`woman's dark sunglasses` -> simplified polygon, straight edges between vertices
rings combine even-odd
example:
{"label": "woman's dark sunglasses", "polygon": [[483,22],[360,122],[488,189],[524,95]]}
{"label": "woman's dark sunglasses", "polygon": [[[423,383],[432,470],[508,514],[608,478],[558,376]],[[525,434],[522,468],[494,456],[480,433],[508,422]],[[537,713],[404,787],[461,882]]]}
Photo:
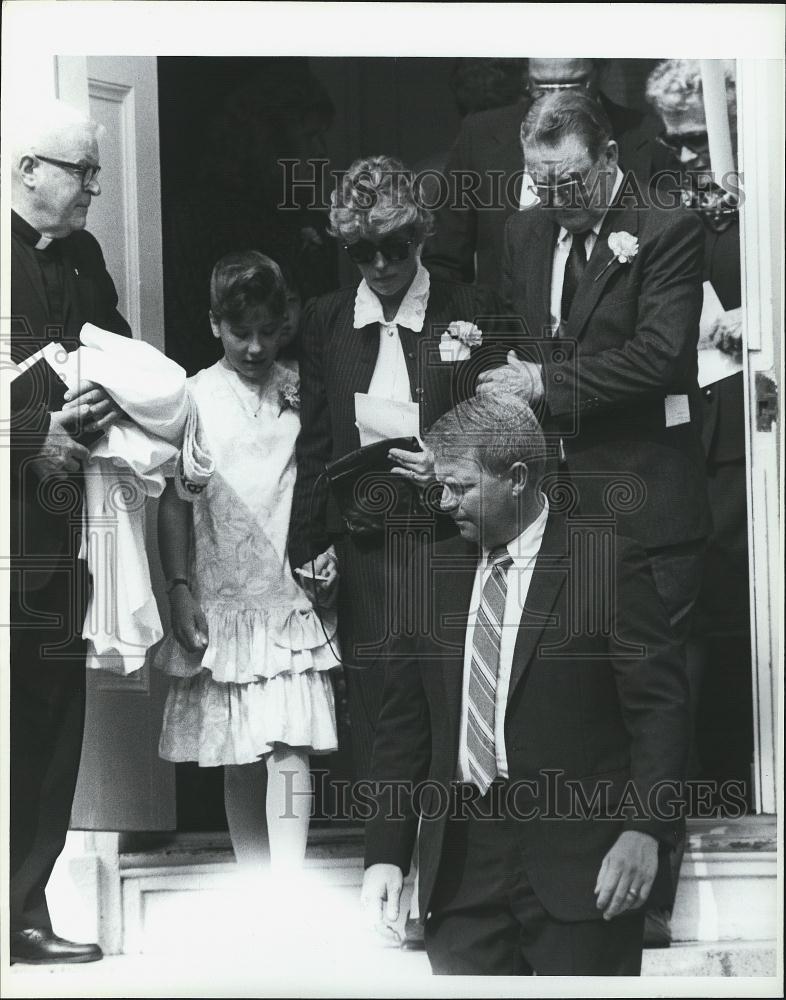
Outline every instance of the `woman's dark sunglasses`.
{"label": "woman's dark sunglasses", "polygon": [[354,243],[344,244],[344,248],[351,260],[358,264],[365,264],[373,262],[378,252],[389,262],[399,262],[408,258],[411,246],[414,241],[412,239],[390,238],[377,243],[366,240],[360,240]]}
{"label": "woman's dark sunglasses", "polygon": [[681,134],[672,134],[662,133],[656,136],[656,141],[661,145],[669,150],[674,154],[679,155],[682,149],[686,148],[695,153],[700,153],[706,151],[708,147],[708,136],[706,131],[699,131],[697,132],[689,132]]}

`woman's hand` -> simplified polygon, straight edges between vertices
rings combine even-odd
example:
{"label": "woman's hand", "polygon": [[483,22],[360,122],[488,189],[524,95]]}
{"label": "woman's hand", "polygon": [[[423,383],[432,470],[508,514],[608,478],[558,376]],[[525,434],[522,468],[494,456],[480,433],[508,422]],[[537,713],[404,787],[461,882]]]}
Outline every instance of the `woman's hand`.
{"label": "woman's hand", "polygon": [[388,459],[399,464],[390,469],[392,473],[408,479],[420,485],[426,485],[435,479],[434,464],[434,453],[428,448],[418,452],[414,452],[393,448],[388,453]]}
{"label": "woman's hand", "polygon": [[174,634],[178,642],[187,652],[194,653],[204,652],[208,645],[209,635],[207,620],[201,607],[185,584],[177,584],[170,594],[171,621]]}
{"label": "woman's hand", "polygon": [[75,390],[65,393],[63,411],[67,412],[76,407],[87,407],[87,413],[90,422],[83,424],[83,431],[105,431],[120,418],[127,416],[124,411],[106,391],[103,387],[87,380],[83,380]]}
{"label": "woman's hand", "polygon": [[723,315],[716,320],[710,333],[710,341],[716,348],[739,363],[742,359],[742,309],[738,308],[726,311]]}
{"label": "woman's hand", "polygon": [[334,547],[331,546],[325,551],[295,570],[296,579],[314,604],[317,594],[320,602],[324,603],[333,598],[338,578],[337,560]]}

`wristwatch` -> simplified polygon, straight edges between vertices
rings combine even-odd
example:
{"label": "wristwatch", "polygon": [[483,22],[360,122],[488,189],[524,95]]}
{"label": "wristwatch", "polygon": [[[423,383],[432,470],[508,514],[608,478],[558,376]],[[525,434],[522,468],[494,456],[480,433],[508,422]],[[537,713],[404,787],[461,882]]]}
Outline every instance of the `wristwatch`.
{"label": "wristwatch", "polygon": [[176,577],[171,579],[166,582],[166,594],[170,595],[176,586],[181,585],[189,586],[188,580],[184,578],[180,577]]}

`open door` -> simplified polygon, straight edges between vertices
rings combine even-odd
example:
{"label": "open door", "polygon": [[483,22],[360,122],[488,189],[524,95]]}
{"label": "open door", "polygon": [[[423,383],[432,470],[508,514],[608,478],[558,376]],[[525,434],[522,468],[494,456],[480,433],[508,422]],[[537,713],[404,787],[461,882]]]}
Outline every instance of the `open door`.
{"label": "open door", "polygon": [[[100,140],[102,195],[90,206],[89,229],[99,240],[119,294],[119,308],[130,324],[135,336],[164,349],[157,74],[155,57],[59,57],[57,61],[58,96],[74,104],[89,108],[91,116],[107,129]],[[100,671],[88,672],[86,729],[78,784],[72,812],[72,828],[87,830],[138,831],[166,830],[175,828],[174,767],[158,758],[157,750],[166,680],[147,665],[137,673],[124,678]],[[148,544],[154,589],[164,612],[163,585],[155,543],[156,503],[148,501]]]}

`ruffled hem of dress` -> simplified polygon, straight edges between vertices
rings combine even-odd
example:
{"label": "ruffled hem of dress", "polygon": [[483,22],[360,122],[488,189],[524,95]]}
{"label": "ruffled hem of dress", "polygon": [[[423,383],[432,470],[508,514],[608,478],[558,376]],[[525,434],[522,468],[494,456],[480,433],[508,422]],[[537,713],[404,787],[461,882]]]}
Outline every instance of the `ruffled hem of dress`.
{"label": "ruffled hem of dress", "polygon": [[338,743],[333,690],[329,674],[316,672],[283,675],[249,684],[216,683],[207,670],[193,678],[176,678],[172,682],[165,706],[158,755],[171,762],[195,761],[205,767],[254,762],[281,745],[313,753],[329,753],[336,750]]}
{"label": "ruffled hem of dress", "polygon": [[189,653],[182,648],[171,632],[164,638],[153,658],[153,665],[172,677],[193,677],[207,669],[216,682],[248,684],[258,679],[271,678],[283,673],[299,674],[308,671],[328,671],[340,665],[332,649],[337,649],[335,615],[326,618],[323,628],[314,608],[283,608],[264,611],[257,609],[240,609],[231,605],[202,605],[208,625],[209,643],[204,653]]}

